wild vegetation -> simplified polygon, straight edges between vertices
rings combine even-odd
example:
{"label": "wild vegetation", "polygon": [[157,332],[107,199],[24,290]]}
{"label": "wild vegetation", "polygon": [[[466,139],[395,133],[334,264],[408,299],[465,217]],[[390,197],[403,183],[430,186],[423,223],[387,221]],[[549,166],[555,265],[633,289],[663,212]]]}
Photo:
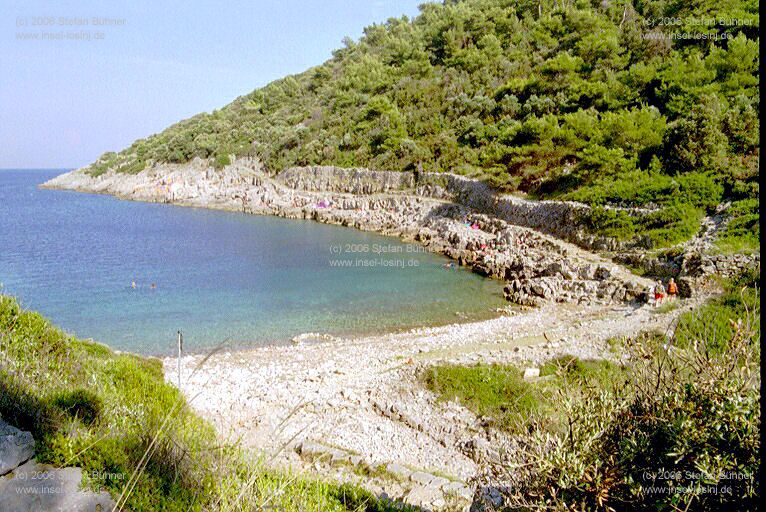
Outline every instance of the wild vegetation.
{"label": "wild vegetation", "polygon": [[[666,246],[689,238],[698,229],[700,218],[723,202],[734,201],[733,211],[746,210],[757,217],[759,142],[759,26],[757,1],[605,0],[449,0],[443,4],[425,3],[416,19],[396,18],[366,28],[359,42],[347,38],[329,61],[300,74],[286,77],[241,97],[222,109],[187,119],[118,153],[106,153],[89,169],[94,175],[112,169],[133,174],[152,162],[185,162],[195,157],[209,158],[222,167],[233,155],[256,155],[273,173],[294,165],[325,164],[395,170],[449,171],[477,177],[504,191],[524,191],[540,197],[574,199],[596,206],[614,205],[650,208],[649,217],[623,210],[597,210],[587,224],[594,230],[625,240],[646,233],[649,245]],[[736,250],[759,240],[756,225],[747,216],[728,233],[721,249]],[[705,34],[701,39],[686,39],[683,34]]]}
{"label": "wild vegetation", "polygon": [[495,476],[505,489],[508,510],[722,510],[734,506],[742,510],[756,510],[760,491],[760,308],[759,273],[751,272],[727,283],[724,294],[694,311],[682,315],[671,334],[645,333],[631,339],[613,340],[613,349],[626,360],[623,367],[611,363],[562,358],[542,366],[540,381],[522,381],[518,368],[505,366],[439,367],[431,370],[424,376],[427,386],[445,398],[456,398],[478,414],[492,416],[496,427],[510,428],[521,447]]}
{"label": "wild vegetation", "polygon": [[187,512],[193,510],[367,511],[380,512],[394,509],[362,489],[348,485],[336,485],[268,469],[268,461],[235,446],[219,443],[212,427],[194,413],[178,390],[165,383],[160,361],[128,354],[117,354],[105,346],[71,337],[55,327],[41,315],[21,309],[15,299],[0,294],[0,416],[14,426],[32,432],[36,441],[37,461],[55,465],[82,467],[88,488],[108,490],[124,510],[157,510]]}
{"label": "wild vegetation", "polygon": [[573,394],[579,388],[598,382],[604,384],[617,380],[624,370],[621,366],[605,360],[596,361],[581,360],[572,356],[565,356],[548,362],[540,368],[540,381],[532,382],[523,379],[523,370],[511,365],[492,365],[478,364],[474,366],[446,365],[429,368],[422,377],[424,385],[443,399],[456,399],[497,428],[514,433],[523,432],[531,421],[545,421],[547,431],[561,430],[563,418],[557,414],[557,404],[562,393]]}

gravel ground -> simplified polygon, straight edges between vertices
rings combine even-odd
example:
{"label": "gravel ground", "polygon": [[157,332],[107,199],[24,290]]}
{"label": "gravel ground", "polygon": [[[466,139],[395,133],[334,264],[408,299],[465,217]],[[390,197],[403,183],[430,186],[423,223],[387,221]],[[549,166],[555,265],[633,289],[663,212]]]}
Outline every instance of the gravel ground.
{"label": "gravel ground", "polygon": [[[556,355],[570,354],[583,358],[614,358],[605,340],[650,329],[666,330],[676,316],[694,305],[688,300],[670,312],[660,313],[650,306],[604,306],[552,305],[526,311],[510,310],[497,318],[485,321],[411,330],[403,333],[267,347],[235,352],[220,351],[202,363],[204,355],[185,356],[182,361],[182,388],[196,410],[214,424],[222,436],[272,455],[277,463],[298,467],[305,465],[292,448],[300,442],[318,442],[357,453],[370,463],[396,463],[465,481],[477,474],[477,463],[468,448],[482,431],[479,419],[455,402],[440,402],[419,383],[417,376],[424,367],[444,362],[467,364],[482,362],[516,363],[521,366],[535,366]],[[175,383],[177,359],[164,359],[167,380]]]}

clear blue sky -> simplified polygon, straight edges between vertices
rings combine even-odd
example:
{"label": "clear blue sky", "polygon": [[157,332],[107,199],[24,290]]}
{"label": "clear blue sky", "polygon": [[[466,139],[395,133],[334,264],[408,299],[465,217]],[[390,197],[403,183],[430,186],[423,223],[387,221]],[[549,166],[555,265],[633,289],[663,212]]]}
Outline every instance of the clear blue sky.
{"label": "clear blue sky", "polygon": [[[155,133],[182,118],[223,106],[235,98],[286,74],[296,73],[327,60],[345,35],[357,39],[365,26],[404,14],[414,17],[422,0],[245,0],[214,2],[143,0],[125,2],[0,0],[0,168],[75,168],[91,162],[105,151],[122,149],[136,139]],[[93,26],[92,17],[124,20],[124,26]],[[92,39],[66,39],[73,35]],[[88,19],[88,25],[76,24]]]}

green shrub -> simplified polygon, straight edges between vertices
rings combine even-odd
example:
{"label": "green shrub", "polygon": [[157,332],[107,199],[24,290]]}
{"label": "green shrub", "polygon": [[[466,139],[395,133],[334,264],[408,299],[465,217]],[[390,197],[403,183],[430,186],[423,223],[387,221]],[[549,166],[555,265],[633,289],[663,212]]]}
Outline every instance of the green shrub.
{"label": "green shrub", "polygon": [[96,177],[101,175],[116,167],[119,161],[119,158],[117,154],[113,152],[107,152],[100,156],[98,160],[89,166],[88,172],[91,176]]}
{"label": "green shrub", "polygon": [[760,245],[759,199],[747,199],[733,203],[728,210],[728,222],[716,242],[717,247],[725,253],[744,252],[749,253],[759,251]]}
{"label": "green shrub", "polygon": [[100,397],[93,392],[86,389],[78,389],[71,391],[66,391],[57,396],[53,400],[53,404],[71,417],[76,418],[80,420],[87,425],[91,425],[97,420],[101,413],[103,406]]}
{"label": "green shrub", "polygon": [[[670,339],[661,334],[646,334],[627,340],[623,346],[629,356],[630,365],[622,385],[585,387],[580,395],[567,395],[558,407],[568,428],[558,435],[529,424],[527,436],[516,438],[522,447],[494,477],[504,488],[505,510],[624,510],[651,511],[757,509],[760,495],[760,395],[759,370],[760,308],[758,299],[749,295],[758,277],[752,273],[732,283],[726,294],[710,306],[729,310],[726,317],[716,321],[712,330],[702,327],[709,315],[720,313],[705,306],[699,313],[685,316]],[[723,338],[696,338],[700,334],[712,334],[717,328]],[[577,364],[564,360],[558,366],[577,368]]]}
{"label": "green shrub", "polygon": [[[668,358],[642,350],[635,353],[641,362],[650,361],[644,368],[633,367],[633,383],[622,392],[592,391],[583,399],[564,401],[563,408],[570,423],[566,436],[535,435],[522,442],[535,462],[532,468],[512,473],[507,499],[511,509],[521,507],[569,510],[573,507],[586,510],[718,510],[735,505],[749,511],[758,503],[758,484],[760,436],[760,395],[745,371],[730,370],[727,362],[699,357],[692,360],[693,368],[677,358]],[[689,379],[698,369],[704,372],[702,378]]]}
{"label": "green shrub", "polygon": [[136,159],[131,162],[129,162],[119,168],[119,172],[130,174],[137,174],[145,169],[146,165],[145,161],[141,159]]}
{"label": "green shrub", "polygon": [[221,169],[226,166],[231,164],[231,160],[228,154],[218,154],[215,158],[214,165],[216,169]]}
{"label": "green shrub", "polygon": [[631,240],[637,233],[637,227],[635,219],[627,212],[623,210],[608,209],[600,207],[595,207],[585,219],[585,227],[592,232],[597,233],[623,241]]}
{"label": "green shrub", "polygon": [[723,185],[716,179],[714,175],[696,172],[691,172],[677,177],[676,179],[679,185],[678,198],[672,198],[677,202],[688,203],[696,207],[706,209],[711,209],[717,206],[721,202],[723,195]]}
{"label": "green shrub", "polygon": [[609,180],[600,180],[590,185],[584,186],[564,196],[564,198],[582,202],[596,206],[607,204],[624,203],[633,206],[644,206],[650,204],[662,204],[678,197],[680,189],[679,183],[668,175],[637,170]]}
{"label": "green shrub", "polygon": [[687,240],[693,236],[699,231],[704,212],[703,210],[688,203],[675,203],[642,217],[640,223],[644,234],[652,243],[652,247],[668,247]]}

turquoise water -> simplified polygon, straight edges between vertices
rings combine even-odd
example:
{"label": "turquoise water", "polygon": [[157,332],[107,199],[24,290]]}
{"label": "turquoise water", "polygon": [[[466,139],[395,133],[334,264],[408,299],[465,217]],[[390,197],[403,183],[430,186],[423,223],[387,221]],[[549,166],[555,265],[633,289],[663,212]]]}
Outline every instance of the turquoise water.
{"label": "turquoise water", "polygon": [[500,284],[462,269],[448,270],[441,266],[448,260],[392,238],[311,222],[157,204],[123,201],[107,196],[38,189],[37,185],[63,171],[1,171],[0,176],[0,281],[3,293],[17,296],[25,307],[40,311],[70,333],[101,341],[115,348],[150,354],[165,354],[174,350],[177,330],[183,331],[187,348],[200,351],[224,342],[236,348],[283,342],[300,333],[315,332],[343,335],[386,331],[484,317],[503,303]]}

